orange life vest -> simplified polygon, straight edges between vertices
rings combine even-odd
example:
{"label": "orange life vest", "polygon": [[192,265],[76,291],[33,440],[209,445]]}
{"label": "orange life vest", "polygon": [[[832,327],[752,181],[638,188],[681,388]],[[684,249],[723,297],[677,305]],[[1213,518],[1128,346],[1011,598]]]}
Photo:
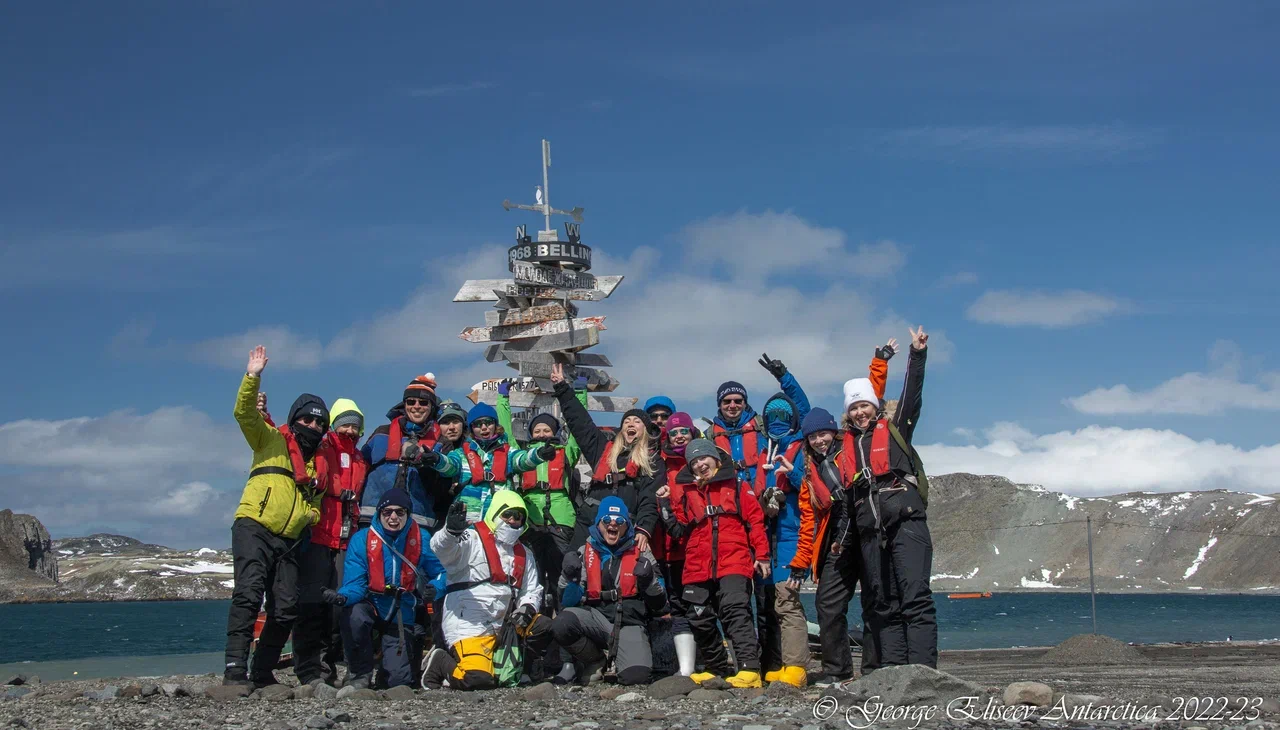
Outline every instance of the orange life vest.
{"label": "orange life vest", "polygon": [[517,590],[521,587],[525,570],[526,556],[524,545],[520,542],[515,542],[512,574],[509,577],[503,569],[495,538],[487,523],[480,521],[473,526],[480,540],[485,553],[489,572],[488,582],[498,583],[508,585]]}
{"label": "orange life vest", "polygon": [[[638,592],[634,572],[638,556],[638,549],[633,545],[619,556],[622,561],[617,586],[606,599],[619,600],[636,596]],[[602,562],[599,554],[589,542],[584,547],[583,568],[587,578],[586,598],[591,601],[600,601],[602,596]]]}
{"label": "orange life vest", "polygon": [[547,464],[547,482],[540,482],[537,476],[537,468],[529,470],[521,475],[520,485],[524,491],[529,491],[540,487],[547,490],[565,490],[565,449],[557,448],[555,455]]}
{"label": "orange life vest", "polygon": [[593,475],[593,480],[609,485],[614,485],[616,473],[624,473],[627,480],[636,478],[639,473],[639,469],[637,465],[628,459],[624,472],[617,472],[614,467],[613,459],[611,458],[612,446],[605,448],[598,461]]}
{"label": "orange life vest", "polygon": [[[757,494],[762,494],[767,487],[768,478],[776,469],[757,468],[754,484],[754,488]],[[803,439],[797,439],[784,451],[784,457],[794,465],[796,457],[803,444]],[[796,491],[792,488],[789,478],[775,479],[775,486],[785,492]]]}
{"label": "orange life vest", "polygon": [[[384,540],[374,529],[368,528],[366,541],[369,588],[372,593],[381,594],[388,592],[388,586],[385,575],[384,558],[382,548]],[[416,522],[409,520],[405,549],[403,554],[405,559],[401,564],[398,586],[411,591],[416,585],[416,567],[422,553],[422,543],[421,532]]]}
{"label": "orange life vest", "polygon": [[[878,419],[875,424],[871,438],[869,465],[870,476],[877,477],[891,473],[890,454],[890,444],[891,436],[887,419]],[[845,485],[849,485],[865,472],[859,464],[860,458],[857,443],[860,434],[850,431],[845,433],[842,444],[842,452],[838,458],[841,477]]]}
{"label": "orange life vest", "polygon": [[474,449],[469,441],[464,441],[463,450],[469,466],[471,485],[477,485],[483,483],[501,484],[507,481],[508,475],[507,471],[508,467],[509,443],[505,442],[493,452],[490,467],[487,471],[484,467],[482,455]]}
{"label": "orange life vest", "polygon": [[[402,416],[390,421],[387,446],[383,462],[390,462],[399,461],[402,450],[402,443],[404,439],[403,423],[407,418]],[[424,451],[433,449],[440,437],[439,426],[433,420],[418,438],[418,442],[422,447]]]}
{"label": "orange life vest", "polygon": [[735,464],[735,469],[754,468],[760,463],[759,432],[756,427],[755,419],[751,418],[743,427],[735,429],[726,429],[718,424],[713,423],[712,430],[716,445],[731,456],[733,452],[730,441],[731,435],[742,434],[742,443],[743,459]]}

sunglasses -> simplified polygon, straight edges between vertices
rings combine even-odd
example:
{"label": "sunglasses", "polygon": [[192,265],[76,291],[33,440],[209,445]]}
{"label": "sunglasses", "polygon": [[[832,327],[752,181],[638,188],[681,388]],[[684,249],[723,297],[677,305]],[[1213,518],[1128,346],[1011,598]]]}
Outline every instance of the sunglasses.
{"label": "sunglasses", "polygon": [[305,426],[317,428],[322,427],[325,421],[322,418],[314,416],[300,416],[294,421]]}
{"label": "sunglasses", "polygon": [[659,410],[656,410],[649,413],[650,419],[668,419],[672,414],[668,412]]}
{"label": "sunglasses", "polygon": [[406,398],[404,401],[404,405],[409,406],[426,406],[430,405],[431,401],[427,399],[411,398]]}
{"label": "sunglasses", "polygon": [[516,509],[509,509],[500,513],[500,518],[506,520],[524,519],[525,515],[523,511]]}
{"label": "sunglasses", "polygon": [[679,427],[677,428],[673,428],[668,430],[668,436],[676,436],[691,435],[693,431],[689,428]]}
{"label": "sunglasses", "polygon": [[728,405],[740,405],[745,404],[745,400],[741,398],[726,398],[721,401],[721,404]]}
{"label": "sunglasses", "polygon": [[599,522],[606,525],[625,525],[628,521],[625,517],[608,515],[600,519]]}
{"label": "sunglasses", "polygon": [[478,419],[472,423],[472,428],[491,425],[496,425],[496,421],[492,419],[488,418],[482,418]]}
{"label": "sunglasses", "polygon": [[388,508],[382,510],[381,514],[385,516],[405,516],[409,513],[405,509],[396,507]]}

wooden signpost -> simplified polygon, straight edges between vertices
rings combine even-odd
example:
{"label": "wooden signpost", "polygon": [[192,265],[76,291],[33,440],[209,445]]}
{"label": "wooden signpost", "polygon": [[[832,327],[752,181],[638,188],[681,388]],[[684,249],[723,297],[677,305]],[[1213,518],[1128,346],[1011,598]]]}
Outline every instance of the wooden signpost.
{"label": "wooden signpost", "polygon": [[[613,366],[607,356],[582,352],[598,344],[601,331],[606,329],[603,316],[580,317],[576,302],[602,301],[610,296],[624,277],[591,275],[592,251],[580,239],[580,226],[584,210],[578,206],[565,211],[551,207],[549,193],[550,144],[543,139],[543,184],[536,189],[534,206],[503,202],[503,208],[538,212],[546,221],[535,242],[522,224],[516,228],[516,245],[508,249],[506,265],[512,278],[467,280],[454,297],[455,302],[494,302],[494,310],[486,312],[484,325],[465,328],[458,337],[473,343],[489,343],[484,355],[488,362],[505,363],[520,374],[511,379],[510,406],[529,410],[513,413],[513,425],[520,439],[535,412],[551,412],[559,417],[559,407],[549,378],[554,364],[564,365],[566,379],[586,378],[588,411],[622,412],[635,407],[638,398],[598,394],[615,391],[620,382],[601,369]],[[497,404],[499,377],[475,383],[468,398],[474,403]],[[566,241],[551,226],[551,215],[567,216],[575,222],[565,224]]]}

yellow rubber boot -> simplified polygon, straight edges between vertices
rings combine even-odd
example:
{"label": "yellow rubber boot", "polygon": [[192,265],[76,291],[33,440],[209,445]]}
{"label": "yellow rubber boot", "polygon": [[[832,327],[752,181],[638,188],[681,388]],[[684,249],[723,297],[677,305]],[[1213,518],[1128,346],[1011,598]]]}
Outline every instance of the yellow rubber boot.
{"label": "yellow rubber boot", "polygon": [[717,676],[713,673],[709,672],[698,672],[690,675],[690,679],[694,681],[695,683],[700,684]]}
{"label": "yellow rubber boot", "polygon": [[781,669],[764,673],[764,682],[769,683],[780,681],[783,673],[786,668],[785,666]]}
{"label": "yellow rubber boot", "polygon": [[735,688],[758,688],[763,686],[760,674],[754,671],[743,670],[732,676],[727,677],[725,681]]}
{"label": "yellow rubber boot", "polygon": [[807,686],[807,672],[805,668],[800,666],[785,666],[780,671],[778,681],[803,689]]}

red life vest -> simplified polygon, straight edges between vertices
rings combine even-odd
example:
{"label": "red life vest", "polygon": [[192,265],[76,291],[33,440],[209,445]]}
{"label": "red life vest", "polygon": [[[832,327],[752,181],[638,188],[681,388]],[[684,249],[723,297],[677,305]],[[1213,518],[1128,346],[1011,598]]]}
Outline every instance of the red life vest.
{"label": "red life vest", "polygon": [[[369,590],[375,594],[383,594],[387,592],[388,586],[385,575],[385,567],[382,547],[384,540],[372,527],[367,530],[366,544],[369,579]],[[411,591],[416,585],[416,566],[422,554],[422,543],[421,532],[416,522],[409,519],[407,529],[409,530],[406,540],[405,549],[403,553],[405,560],[401,562],[398,586]]]}
{"label": "red life vest", "polygon": [[[547,464],[547,479],[543,488],[549,490],[565,490],[565,449],[557,448],[555,455]],[[538,488],[540,482],[537,476],[537,468],[522,472],[520,485],[525,492]]]}
{"label": "red life vest", "polygon": [[[732,455],[730,436],[741,433],[743,457],[740,463],[741,468],[755,468],[759,464],[760,458],[759,438],[760,434],[756,427],[755,419],[751,418],[742,428],[728,430],[718,424],[713,424],[712,429],[715,444],[728,454]],[[735,468],[740,466],[736,463]]]}
{"label": "red life vest", "polygon": [[[772,469],[757,468],[754,484],[754,488],[757,494],[762,494],[767,487],[768,476],[776,470]],[[804,439],[796,439],[786,450],[783,455],[788,461],[794,465],[796,457],[803,444]],[[795,491],[792,487],[789,479],[785,477],[781,479],[775,479],[775,486],[785,492]]]}
{"label": "red life vest", "polygon": [[295,438],[287,424],[277,429],[284,439],[291,464],[291,468],[268,466],[261,466],[252,470],[249,475],[250,478],[265,474],[276,474],[291,477],[297,486],[312,492],[324,491],[328,488],[330,479],[328,446],[323,440],[313,457],[316,474],[314,478],[307,473],[307,461],[303,456]]}
{"label": "red life vest", "polygon": [[813,495],[818,503],[816,510],[822,512],[828,511],[832,504],[832,495],[830,489],[820,475],[817,461],[806,453],[806,473],[805,478]]}
{"label": "red life vest", "polygon": [[[872,476],[878,477],[891,473],[890,456],[890,444],[891,436],[887,419],[876,420],[871,439],[869,468]],[[861,434],[850,431],[845,433],[842,444],[842,452],[837,459],[842,480],[848,485],[861,476],[863,471],[858,462],[862,459],[856,442]]]}
{"label": "red life vest", "polygon": [[[601,557],[589,542],[584,547],[583,568],[587,579],[586,598],[592,601],[597,601],[601,600],[602,568]],[[618,581],[615,591],[618,600],[636,596],[638,592],[634,572],[638,556],[638,551],[633,544],[620,557],[622,561]]]}
{"label": "red life vest", "polygon": [[[402,416],[390,421],[388,436],[388,442],[383,462],[389,462],[400,461],[404,433],[402,424],[407,418]],[[440,437],[439,426],[433,420],[418,438],[418,442],[424,451],[433,449]]]}
{"label": "red life vest", "polygon": [[[616,471],[611,457],[612,445],[605,449],[597,463],[593,476],[594,481],[612,485],[615,480]],[[629,459],[625,468],[625,478],[629,480],[637,477],[639,473],[639,467]]]}
{"label": "red life vest", "polygon": [[491,483],[495,484],[506,483],[508,476],[508,465],[509,443],[505,442],[493,452],[489,471],[484,468],[482,455],[473,448],[470,441],[465,441],[462,447],[469,466],[471,484]]}
{"label": "red life vest", "polygon": [[489,526],[482,520],[473,525],[484,550],[489,571],[488,582],[508,585],[517,590],[521,587],[525,570],[526,558],[524,544],[518,541],[514,546],[514,554],[512,575],[508,576],[503,569],[495,538]]}

